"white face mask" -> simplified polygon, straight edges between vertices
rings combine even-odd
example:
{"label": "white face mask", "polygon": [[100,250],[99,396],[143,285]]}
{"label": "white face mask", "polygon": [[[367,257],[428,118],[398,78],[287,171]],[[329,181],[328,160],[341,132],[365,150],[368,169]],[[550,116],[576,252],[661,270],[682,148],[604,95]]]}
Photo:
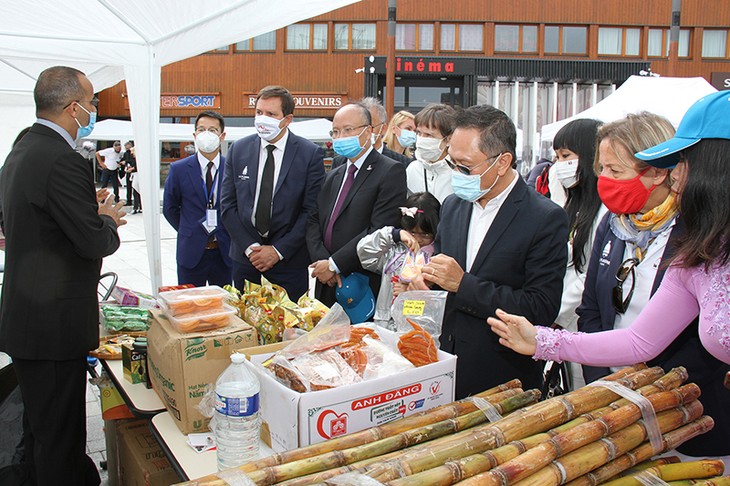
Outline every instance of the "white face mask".
{"label": "white face mask", "polygon": [[196,134],[195,139],[195,146],[197,150],[203,153],[210,153],[214,152],[219,148],[220,144],[220,137],[209,131],[206,131]]}
{"label": "white face mask", "polygon": [[254,124],[260,138],[267,142],[273,140],[280,134],[282,130],[279,126],[282,120],[277,119],[263,115],[256,115]]}
{"label": "white face mask", "polygon": [[417,136],[416,139],[416,150],[415,155],[417,159],[425,162],[432,163],[436,161],[441,157],[443,150],[441,147],[441,142],[443,138],[439,139],[427,137]]}
{"label": "white face mask", "polygon": [[567,189],[575,186],[578,181],[577,173],[579,165],[579,158],[562,162],[557,162],[554,164],[557,177],[563,187]]}

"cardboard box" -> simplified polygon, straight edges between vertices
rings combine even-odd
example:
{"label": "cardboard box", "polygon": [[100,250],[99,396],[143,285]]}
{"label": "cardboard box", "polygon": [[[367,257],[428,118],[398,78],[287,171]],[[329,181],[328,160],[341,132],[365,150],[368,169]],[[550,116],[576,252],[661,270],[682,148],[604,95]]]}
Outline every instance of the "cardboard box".
{"label": "cardboard box", "polygon": [[214,385],[216,379],[230,363],[230,355],[236,350],[257,345],[258,339],[256,330],[252,327],[236,317],[232,318],[235,323],[226,328],[198,333],[179,333],[160,310],[152,310],[153,320],[147,334],[148,342],[148,369],[153,387],[160,397],[183,434],[208,431],[209,418],[202,415],[196,408],[210,385]]}
{"label": "cardboard box", "polygon": [[[261,384],[260,400],[262,418],[266,422],[271,437],[270,446],[278,452],[325,441],[330,438],[358,431],[432,408],[450,403],[454,400],[456,356],[439,351],[439,362],[431,364],[394,375],[329,390],[301,393],[291,390],[277,381],[272,374],[258,365],[271,355],[267,354],[252,355],[246,364],[258,374]],[[389,331],[378,329],[381,336]]]}
{"label": "cardboard box", "polygon": [[146,420],[141,420],[117,424],[119,468],[119,483],[126,486],[167,486],[181,480],[170,464],[156,439],[153,435]]}
{"label": "cardboard box", "polygon": [[121,287],[115,286],[110,296],[119,304],[125,306],[134,306],[152,309],[158,307],[157,301],[153,296],[146,294]]}

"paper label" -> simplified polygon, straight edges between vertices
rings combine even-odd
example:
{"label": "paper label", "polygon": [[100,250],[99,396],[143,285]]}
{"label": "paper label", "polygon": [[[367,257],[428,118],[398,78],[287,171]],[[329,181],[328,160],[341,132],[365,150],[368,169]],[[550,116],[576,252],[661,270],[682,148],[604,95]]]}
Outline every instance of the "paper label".
{"label": "paper label", "polygon": [[403,308],[402,315],[407,316],[422,316],[424,312],[425,305],[425,301],[417,300],[407,300],[403,302]]}

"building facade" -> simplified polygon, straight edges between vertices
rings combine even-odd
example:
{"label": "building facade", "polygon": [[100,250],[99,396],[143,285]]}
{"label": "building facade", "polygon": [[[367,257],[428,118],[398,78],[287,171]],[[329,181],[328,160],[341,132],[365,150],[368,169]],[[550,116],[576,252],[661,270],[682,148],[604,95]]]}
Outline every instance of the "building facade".
{"label": "building facade", "polygon": [[[441,102],[460,107],[489,102],[509,114],[522,134],[518,149],[526,161],[534,161],[540,154],[537,137],[543,125],[574,115],[603,99],[631,75],[652,73],[667,76],[703,76],[719,89],[730,89],[730,1],[707,2],[691,0],[682,1],[678,58],[674,63],[669,61],[669,29],[672,17],[672,0],[514,0],[510,2],[489,2],[482,0],[456,0],[452,2],[397,1],[395,110],[405,109],[415,113],[429,102]],[[384,98],[388,33],[388,0],[363,0],[351,6],[188,59],[162,68],[161,120],[186,123],[202,109],[218,109],[232,126],[251,126],[254,112],[253,95],[265,85],[280,84],[292,90],[297,104],[296,118],[331,117],[339,106],[364,95]],[[129,118],[124,82],[101,93],[101,118]],[[179,148],[167,147],[165,157],[178,158]]]}

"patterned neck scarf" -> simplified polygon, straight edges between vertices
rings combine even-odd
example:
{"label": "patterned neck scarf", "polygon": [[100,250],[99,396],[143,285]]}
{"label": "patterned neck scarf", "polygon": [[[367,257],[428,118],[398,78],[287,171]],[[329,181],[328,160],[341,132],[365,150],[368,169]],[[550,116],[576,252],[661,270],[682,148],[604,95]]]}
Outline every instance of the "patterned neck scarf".
{"label": "patterned neck scarf", "polygon": [[635,257],[642,261],[651,243],[673,223],[678,213],[678,207],[673,192],[668,197],[659,205],[643,215],[633,214],[613,214],[610,221],[610,227],[612,231],[619,239],[635,245]]}

